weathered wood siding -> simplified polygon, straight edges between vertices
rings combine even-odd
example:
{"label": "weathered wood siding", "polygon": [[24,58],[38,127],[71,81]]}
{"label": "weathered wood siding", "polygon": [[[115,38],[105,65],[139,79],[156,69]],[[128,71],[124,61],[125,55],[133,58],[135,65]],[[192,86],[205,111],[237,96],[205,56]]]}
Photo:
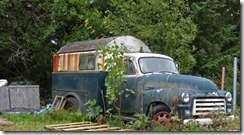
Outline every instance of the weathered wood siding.
{"label": "weathered wood siding", "polygon": [[[5,87],[1,88],[0,103],[0,110],[5,110],[13,108],[24,108],[37,109],[35,110],[40,109],[40,102],[39,89],[39,85],[20,85],[16,86],[9,86],[4,89],[4,88]],[[6,95],[7,96],[3,96],[2,93]]]}
{"label": "weathered wood siding", "polygon": [[8,87],[0,87],[0,110],[6,110],[10,109],[10,107],[9,94]]}

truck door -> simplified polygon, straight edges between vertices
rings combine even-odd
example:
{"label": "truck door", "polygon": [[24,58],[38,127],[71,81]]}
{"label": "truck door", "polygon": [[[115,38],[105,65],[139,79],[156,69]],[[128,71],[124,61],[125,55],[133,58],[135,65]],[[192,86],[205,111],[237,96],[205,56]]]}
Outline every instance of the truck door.
{"label": "truck door", "polygon": [[[125,61],[126,69],[127,69],[125,73],[124,73],[126,78],[126,82],[124,82],[123,87],[124,92],[123,92],[122,96],[122,100],[121,107],[122,107],[121,111],[127,113],[134,113],[136,108],[137,93],[137,79],[138,81],[136,74],[136,70],[132,59],[129,59]],[[129,91],[126,90],[130,90],[134,92],[133,93]]]}

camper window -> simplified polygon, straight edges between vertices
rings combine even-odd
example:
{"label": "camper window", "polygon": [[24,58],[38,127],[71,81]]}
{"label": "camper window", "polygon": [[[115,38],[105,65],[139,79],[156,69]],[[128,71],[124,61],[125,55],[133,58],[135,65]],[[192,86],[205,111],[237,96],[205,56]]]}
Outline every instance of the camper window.
{"label": "camper window", "polygon": [[95,56],[93,55],[87,55],[81,54],[79,60],[79,69],[82,70],[94,70],[95,68]]}

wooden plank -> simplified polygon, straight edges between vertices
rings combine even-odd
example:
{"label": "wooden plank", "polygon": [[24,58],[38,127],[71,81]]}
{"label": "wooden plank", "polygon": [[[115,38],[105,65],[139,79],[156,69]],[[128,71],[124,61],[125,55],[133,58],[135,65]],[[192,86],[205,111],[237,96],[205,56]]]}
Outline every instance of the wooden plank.
{"label": "wooden plank", "polygon": [[55,131],[134,131],[131,129],[122,129],[119,127],[109,127],[109,126],[104,124],[102,125],[98,125],[98,123],[82,122],[78,122],[74,123],[68,123],[62,124],[48,125],[44,126],[45,129]]}
{"label": "wooden plank", "polygon": [[55,109],[59,109],[63,108],[66,102],[66,98],[63,96],[58,96],[56,95],[53,101],[52,105]]}
{"label": "wooden plank", "polygon": [[54,127],[52,128],[57,129],[59,130],[62,129],[73,128],[82,127],[91,126],[95,126],[99,124],[96,123],[92,123],[90,124],[75,125],[68,125],[64,126]]}
{"label": "wooden plank", "polygon": [[97,125],[99,126],[95,126],[83,127],[74,128],[66,129],[62,129],[62,131],[77,131],[81,130],[92,129],[101,128],[108,127],[108,125]]}
{"label": "wooden plank", "polygon": [[118,127],[111,127],[109,128],[105,128],[93,129],[83,130],[86,131],[107,131],[120,130],[122,128]]}
{"label": "wooden plank", "polygon": [[60,124],[46,125],[48,127],[53,127],[62,126],[71,125],[84,124],[89,124],[91,122],[77,122],[75,123],[68,123]]}

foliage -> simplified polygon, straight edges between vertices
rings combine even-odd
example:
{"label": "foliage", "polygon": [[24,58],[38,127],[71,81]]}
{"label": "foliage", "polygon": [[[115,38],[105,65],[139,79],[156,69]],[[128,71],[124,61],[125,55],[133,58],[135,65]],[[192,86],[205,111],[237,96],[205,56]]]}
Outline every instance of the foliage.
{"label": "foliage", "polygon": [[129,0],[125,2],[122,0],[118,0],[116,1],[112,1],[109,3],[109,7],[106,11],[108,15],[105,19],[106,26],[106,30],[113,35],[131,35],[137,37],[146,43],[150,47],[153,52],[166,54],[172,57],[177,61],[181,63],[182,67],[182,72],[189,72],[196,63],[195,59],[192,55],[192,48],[190,48],[188,44],[195,38],[196,32],[196,25],[192,22],[191,18],[184,15],[189,9],[188,4],[181,0],[177,0],[166,2],[159,0],[143,0],[141,1]]}
{"label": "foliage", "polygon": [[212,124],[207,125],[203,125],[195,121],[189,121],[188,123],[184,124],[182,122],[174,121],[169,125],[167,126],[161,126],[153,127],[155,128],[151,130],[154,131],[188,131],[186,132],[193,131],[230,131],[240,131],[240,122],[241,122],[238,115],[236,115],[234,120],[232,121],[227,118],[224,114],[218,113],[215,114],[213,114],[212,121],[213,119]]}
{"label": "foliage", "polygon": [[204,126],[200,124],[197,122],[191,122],[187,123],[183,130],[184,131],[204,131]]}
{"label": "foliage", "polygon": [[[104,65],[104,70],[108,71],[108,74],[105,79],[106,92],[106,96],[109,104],[113,104],[116,109],[117,109],[119,113],[120,121],[121,123],[121,111],[120,113],[121,105],[121,97],[124,91],[120,88],[122,84],[125,80],[126,79],[124,75],[123,74],[126,70],[124,63],[125,56],[124,55],[124,50],[122,50],[115,42],[114,45],[110,46],[100,46],[100,48],[96,51],[100,52],[100,54],[99,58],[104,58],[105,59],[103,65],[100,63],[98,63],[98,67],[103,67]],[[118,100],[119,98],[119,102]]]}
{"label": "foliage", "polygon": [[79,112],[72,112],[74,113],[68,112],[69,111],[62,109],[58,109],[60,110],[54,110],[44,114],[37,114],[31,115],[26,113],[16,114],[6,114],[0,115],[0,118],[6,118],[14,123],[12,124],[14,125],[6,126],[0,126],[0,130],[3,131],[45,131],[44,128],[45,125],[59,124],[66,123],[78,122],[85,121],[85,115],[84,115]]}
{"label": "foliage", "polygon": [[122,126],[120,125],[124,123],[121,123],[120,118],[116,117],[115,118],[111,118],[108,122],[109,126],[112,127],[117,127]]}
{"label": "foliage", "polygon": [[[186,0],[163,1],[159,0],[126,0],[128,1],[118,0],[114,1],[110,0],[73,1],[63,0],[46,1],[40,0],[2,0],[0,3],[0,51],[1,55],[0,70],[0,77],[8,80],[9,82],[17,80],[27,80],[34,84],[40,85],[40,92],[41,98],[46,98],[51,96],[51,88],[52,56],[62,46],[70,42],[93,39],[104,37],[127,35],[131,35],[140,39],[148,45],[153,52],[169,55],[181,64],[181,73],[197,75],[209,78],[220,86],[221,78],[221,68],[225,65],[225,89],[231,92],[233,83],[233,57],[238,57],[238,62],[237,95],[240,95],[240,10],[240,2],[233,0],[208,0],[204,1]],[[237,105],[240,105],[240,96],[237,96]]]}
{"label": "foliage", "polygon": [[[222,67],[225,67],[225,88],[227,91],[231,91],[233,86],[233,58],[237,56],[240,60],[240,11],[240,2],[231,0],[232,1],[225,0],[221,1],[217,0],[209,0],[205,1],[200,1],[198,2],[192,1],[190,6],[192,11],[188,14],[192,17],[194,23],[197,24],[198,33],[196,37],[192,42],[192,46],[194,45],[196,49],[192,54],[197,62],[193,69],[192,74],[195,74],[209,78],[215,82],[220,88],[221,78],[221,73]],[[240,92],[240,86],[239,82],[240,78],[240,61],[238,61],[238,84],[237,88]],[[240,104],[240,98],[238,95],[238,104]]]}
{"label": "foliage", "polygon": [[[106,88],[107,86],[106,92],[106,96],[108,100],[108,103],[111,104],[115,103],[118,99],[118,96],[122,94],[122,91],[119,91],[119,88],[121,85],[125,80],[125,78],[123,74],[126,70],[125,66],[124,65],[124,51],[120,49],[118,45],[115,42],[115,45],[111,46],[112,47],[108,46],[102,47],[102,46],[97,50],[101,53],[99,57],[101,58],[107,56],[105,59],[104,64],[104,68],[107,72],[108,70],[108,75],[106,76],[105,83]],[[99,68],[100,67],[102,66],[101,63],[98,63]]]}
{"label": "foliage", "polygon": [[[55,30],[55,25],[52,19],[52,3],[49,1],[45,1],[39,0],[35,1],[23,0],[19,1],[19,0],[5,0],[0,2],[0,19],[1,17],[0,26],[0,51],[2,55],[0,57],[1,61],[0,66],[1,78],[6,78],[10,82],[16,80],[29,80],[33,84],[39,84],[42,90],[43,87],[50,90],[51,76],[51,61],[52,53],[57,47],[50,43],[50,38]],[[41,92],[41,96],[47,95],[46,92]]]}
{"label": "foliage", "polygon": [[94,98],[93,100],[89,100],[84,104],[88,106],[86,116],[87,114],[88,119],[91,120],[97,119],[99,115],[102,111],[102,108],[99,106],[97,106],[97,102]]}
{"label": "foliage", "polygon": [[55,121],[68,121],[73,122],[82,121],[86,120],[85,115],[78,111],[74,112],[71,112],[64,109],[58,109],[56,110],[52,110],[47,113],[43,114],[40,115],[43,115],[45,117],[49,117],[51,119]]}
{"label": "foliage", "polygon": [[137,120],[133,122],[133,121],[128,122],[125,126],[127,128],[132,129],[132,128],[136,130],[147,131],[148,129],[149,124],[150,124],[148,119],[146,115],[145,114],[141,114],[137,113],[133,115],[138,118],[137,119]]}
{"label": "foliage", "polygon": [[[47,125],[58,124],[76,122],[87,121],[86,116],[80,113],[81,112],[76,112],[72,113],[65,110],[57,110],[50,113],[41,114],[37,114],[31,115],[26,113],[18,114],[6,114],[0,115],[0,118],[6,118],[11,121],[13,122],[13,124],[8,126],[0,126],[0,130],[3,131],[44,131],[44,125]],[[241,124],[240,113],[236,115],[234,121],[219,121],[220,119],[224,120],[224,118],[221,114],[217,114],[213,117],[214,121],[213,125],[206,125],[204,126],[199,124],[195,122],[189,122],[188,124],[184,125],[180,122],[176,121],[172,122],[169,126],[159,126],[153,129],[152,131],[188,131],[186,132],[193,131],[241,131]],[[116,126],[117,127],[121,124],[118,118],[113,118],[109,121],[108,122],[110,127]],[[137,121],[145,121],[146,124],[147,122],[146,118],[143,114],[139,114],[139,117]],[[132,121],[131,124],[128,124],[124,126],[128,128],[132,128],[135,126]],[[237,108],[237,112],[240,112],[240,108]],[[141,128],[137,128],[138,131]],[[135,124],[138,125],[140,124]]]}
{"label": "foliage", "polygon": [[93,8],[93,3],[90,1],[81,1],[59,0],[54,0],[53,9],[54,19],[57,26],[57,28],[55,34],[57,41],[60,46],[64,45],[69,42],[73,42],[81,40],[85,40],[99,38],[106,33],[103,33],[104,29],[102,12],[98,10],[100,8],[98,7]]}

